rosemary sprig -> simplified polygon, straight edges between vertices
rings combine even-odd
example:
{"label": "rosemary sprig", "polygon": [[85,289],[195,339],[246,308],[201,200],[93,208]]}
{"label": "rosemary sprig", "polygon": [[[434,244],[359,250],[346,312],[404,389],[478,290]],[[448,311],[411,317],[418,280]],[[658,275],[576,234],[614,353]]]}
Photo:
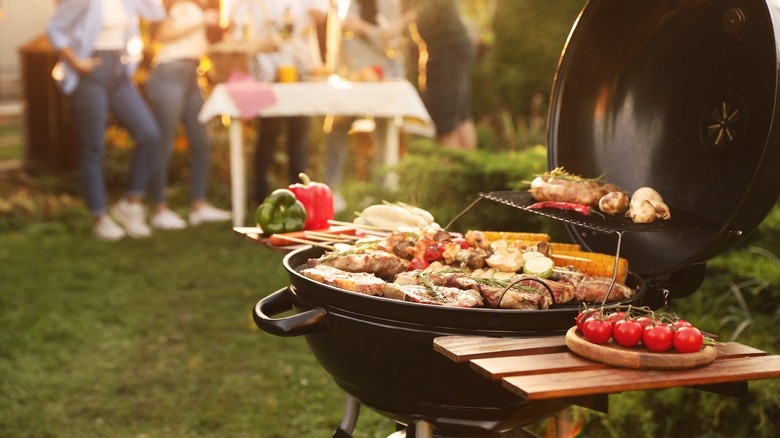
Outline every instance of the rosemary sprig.
{"label": "rosemary sprig", "polygon": [[322,256],[321,260],[326,261],[336,257],[341,257],[354,254],[359,254],[366,251],[371,250],[378,249],[379,244],[381,240],[373,240],[369,241],[359,241],[354,244],[349,248],[344,250],[340,250],[332,251],[327,253]]}
{"label": "rosemary sprig", "polygon": [[605,173],[595,178],[585,178],[581,176],[566,171],[564,167],[561,166],[541,174],[533,175],[537,177],[562,179],[565,180],[578,182],[581,181],[591,181],[600,183],[604,183]]}

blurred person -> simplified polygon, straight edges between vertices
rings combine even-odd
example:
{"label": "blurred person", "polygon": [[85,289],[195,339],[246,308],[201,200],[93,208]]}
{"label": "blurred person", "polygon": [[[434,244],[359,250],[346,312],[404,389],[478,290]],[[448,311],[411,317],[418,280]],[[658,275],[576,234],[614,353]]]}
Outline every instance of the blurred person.
{"label": "blurred person", "polygon": [[[267,0],[261,10],[268,14],[269,18],[252,20],[252,22],[264,22],[272,26],[272,35],[276,39],[279,52],[293,62],[300,74],[305,75],[321,67],[322,59],[318,49],[319,45],[311,45],[316,36],[318,21],[323,20],[328,6],[327,0]],[[299,174],[306,171],[308,164],[308,145],[311,120],[309,116],[258,118],[257,123],[257,136],[253,161],[254,176],[253,185],[253,196],[257,206],[272,192],[268,174],[273,165],[277,143],[284,134],[287,148],[288,170],[288,183],[299,182]]]}
{"label": "blurred person", "polygon": [[428,54],[426,66],[426,106],[436,126],[437,140],[441,145],[466,150],[475,150],[477,146],[476,131],[471,112],[471,92],[470,75],[475,56],[475,44],[467,26],[463,19],[458,6],[458,0],[407,0],[407,6],[403,16],[385,31],[390,34],[397,33],[414,20],[420,37],[425,43]]}
{"label": "blurred person", "polygon": [[198,114],[204,102],[203,92],[200,88],[198,70],[201,57],[206,54],[208,47],[206,27],[218,25],[219,13],[217,9],[205,9],[206,0],[171,0],[167,18],[159,24],[153,33],[155,38],[161,45],[156,57],[156,62],[146,84],[147,97],[160,128],[162,137],[162,146],[156,169],[151,181],[151,199],[154,205],[150,224],[154,229],[185,229],[188,223],[168,206],[165,192],[168,185],[169,164],[178,130],[179,122],[183,123],[190,150],[191,207],[188,218],[191,225],[196,226],[202,223],[225,221],[231,219],[231,212],[216,208],[206,201],[212,145],[205,125],[198,120]]}
{"label": "blurred person", "polygon": [[[140,38],[139,18],[157,22],[165,17],[165,11],[159,0],[61,0],[47,26],[47,35],[61,62],[55,68],[53,74],[63,92],[69,96],[75,127],[80,143],[79,168],[88,207],[94,218],[94,234],[101,239],[111,241],[122,239],[127,235],[136,238],[148,237],[152,232],[147,223],[143,197],[154,168],[161,136],[156,122],[133,82],[132,76],[141,58],[142,46]],[[109,112],[126,128],[136,143],[129,172],[129,178],[124,196],[108,212],[103,164],[105,152],[105,133]]]}
{"label": "blurred person", "polygon": [[[336,70],[348,77],[368,71],[376,71],[376,79],[402,79],[405,75],[403,58],[400,51],[394,45],[395,38],[386,38],[382,28],[401,18],[400,2],[396,0],[352,0],[347,10],[342,29],[350,37],[343,37],[338,54]],[[334,117],[331,131],[326,138],[326,152],[325,181],[334,191],[334,206],[337,211],[345,207],[345,203],[337,189],[342,184],[344,166],[346,161],[350,131],[356,119],[352,117]],[[375,119],[374,138],[375,148],[373,156],[373,165],[378,166],[384,154],[386,133],[391,122],[386,118]]]}

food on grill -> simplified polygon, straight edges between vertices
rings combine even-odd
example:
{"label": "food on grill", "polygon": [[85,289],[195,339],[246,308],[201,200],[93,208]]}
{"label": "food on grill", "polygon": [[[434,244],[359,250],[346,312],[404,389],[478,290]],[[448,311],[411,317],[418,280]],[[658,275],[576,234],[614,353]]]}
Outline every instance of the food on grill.
{"label": "food on grill", "polygon": [[603,218],[603,215],[591,206],[567,202],[553,201],[543,201],[532,204],[527,208],[534,210],[549,209],[553,209],[569,211],[573,211],[586,216],[589,215],[596,215]]}
{"label": "food on grill", "polygon": [[664,203],[660,193],[649,187],[643,187],[638,189],[632,194],[629,206],[629,210],[626,214],[636,223],[647,223],[652,222],[656,219],[666,220],[671,219],[670,208]]}
{"label": "food on grill", "polygon": [[470,289],[463,290],[453,287],[430,285],[423,285],[386,283],[384,289],[384,296],[388,298],[421,303],[457,307],[465,307],[470,308],[482,306],[483,302],[482,298],[478,292]]}
{"label": "food on grill", "polygon": [[610,183],[602,184],[602,178],[589,179],[569,173],[561,166],[536,177],[531,183],[529,191],[536,201],[549,201],[579,204],[596,208],[600,199],[607,194],[614,191],[621,191],[618,187]]}
{"label": "food on grill", "polygon": [[634,290],[620,283],[615,283],[610,290],[611,279],[604,277],[583,276],[574,289],[574,299],[577,301],[594,302],[603,300],[608,290],[609,290],[607,301],[616,301],[631,297],[635,294]]}
{"label": "food on grill", "polygon": [[336,268],[344,271],[356,273],[364,272],[371,273],[383,279],[391,279],[397,274],[408,270],[409,263],[408,261],[386,251],[374,248],[370,248],[371,243],[363,243],[365,249],[361,249],[359,245],[350,250],[337,253],[331,252],[318,259],[310,261],[309,266],[314,267],[322,265]]}
{"label": "food on grill", "polygon": [[627,210],[629,206],[629,198],[623,191],[613,191],[600,198],[598,206],[603,213],[610,215],[615,215],[624,214]]}
{"label": "food on grill", "polygon": [[[563,267],[570,266],[587,275],[591,276],[612,278],[615,268],[615,257],[611,255],[592,252],[580,251],[571,251],[561,250],[552,252],[550,256],[556,263],[557,267]],[[616,282],[624,285],[628,274],[628,260],[621,257],[618,262],[617,271]]]}
{"label": "food on grill", "polygon": [[555,265],[554,261],[538,252],[530,252],[526,254],[538,254],[538,257],[525,258],[525,262],[523,266],[523,271],[524,273],[542,278],[549,278],[553,273]]}
{"label": "food on grill", "polygon": [[[462,307],[485,307],[515,309],[546,309],[555,304],[564,304],[574,300],[592,302],[620,300],[631,297],[637,292],[624,284],[627,274],[628,263],[624,258],[619,260],[618,275],[613,285],[612,276],[615,258],[605,254],[560,249],[546,234],[484,232],[471,229],[464,235],[443,230],[435,224],[421,229],[408,228],[390,233],[384,238],[374,236],[362,238],[352,245],[339,244],[338,248],[308,262],[302,274],[316,281],[358,293],[426,304]],[[486,236],[497,237],[506,236],[517,237],[521,234],[524,239],[535,238],[535,243],[524,240],[488,240]],[[469,241],[486,248],[472,246]]]}
{"label": "food on grill", "polygon": [[491,246],[493,253],[485,261],[489,266],[505,272],[517,272],[523,267],[525,260],[521,251],[517,246],[508,244],[506,241],[496,241]]}
{"label": "food on grill", "polygon": [[349,272],[323,264],[320,264],[314,267],[302,270],[301,273],[307,277],[324,284],[336,287],[353,292],[374,296],[383,296],[383,292],[386,282],[371,273],[357,272]]}

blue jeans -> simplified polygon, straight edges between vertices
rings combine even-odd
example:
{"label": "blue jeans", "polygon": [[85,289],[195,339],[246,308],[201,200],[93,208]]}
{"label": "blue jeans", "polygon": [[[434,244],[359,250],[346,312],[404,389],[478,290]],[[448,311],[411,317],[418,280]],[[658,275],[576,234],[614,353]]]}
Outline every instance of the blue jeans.
{"label": "blue jeans", "polygon": [[288,183],[299,182],[299,173],[305,172],[308,162],[308,142],[311,119],[306,116],[296,116],[294,117],[278,117],[260,118],[257,122],[258,133],[255,150],[254,161],[254,194],[256,205],[260,204],[271,191],[268,175],[270,169],[274,162],[274,156],[277,142],[286,126],[287,155],[289,160],[288,169]]}
{"label": "blue jeans", "polygon": [[120,52],[96,52],[93,56],[103,59],[91,74],[80,76],[79,84],[70,97],[75,129],[80,141],[80,160],[79,169],[88,207],[94,216],[101,215],[106,213],[106,189],[103,165],[105,153],[105,133],[109,112],[113,114],[119,124],[127,130],[135,141],[136,147],[132,157],[126,192],[128,197],[143,197],[156,162],[157,150],[160,143],[160,131],[154,118],[128,74],[127,68],[122,62]]}
{"label": "blue jeans", "polygon": [[195,60],[179,60],[159,64],[152,72],[147,83],[147,96],[162,133],[162,147],[160,151],[160,158],[151,181],[151,200],[156,203],[164,203],[169,174],[168,167],[172,155],[179,122],[183,123],[191,154],[190,164],[191,196],[192,201],[206,199],[211,155],[211,145],[206,126],[198,121],[198,114],[204,102],[203,95],[198,83],[197,69],[199,62]]}

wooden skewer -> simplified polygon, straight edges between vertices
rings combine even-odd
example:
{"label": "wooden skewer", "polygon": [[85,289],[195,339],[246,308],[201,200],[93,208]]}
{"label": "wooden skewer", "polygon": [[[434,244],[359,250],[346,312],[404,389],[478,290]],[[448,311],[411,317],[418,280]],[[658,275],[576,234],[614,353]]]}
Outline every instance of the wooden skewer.
{"label": "wooden skewer", "polygon": [[305,238],[317,241],[330,242],[337,242],[341,243],[352,242],[352,240],[341,238],[337,236],[333,235],[313,235],[305,232]]}
{"label": "wooden skewer", "polygon": [[332,239],[345,240],[359,240],[360,237],[352,235],[342,234],[338,234],[326,233],[314,231],[306,231],[305,234],[308,237],[315,237]]}
{"label": "wooden skewer", "polygon": [[275,236],[282,239],[297,243],[306,244],[320,247],[332,250],[336,249],[333,246],[324,244],[317,242],[307,240],[284,235],[280,234],[276,234]]}
{"label": "wooden skewer", "polygon": [[328,220],[328,223],[332,225],[336,225],[351,226],[357,229],[361,229],[379,231],[383,231],[388,232],[395,231],[390,229],[373,226],[361,224],[357,224],[353,223],[334,220]]}

